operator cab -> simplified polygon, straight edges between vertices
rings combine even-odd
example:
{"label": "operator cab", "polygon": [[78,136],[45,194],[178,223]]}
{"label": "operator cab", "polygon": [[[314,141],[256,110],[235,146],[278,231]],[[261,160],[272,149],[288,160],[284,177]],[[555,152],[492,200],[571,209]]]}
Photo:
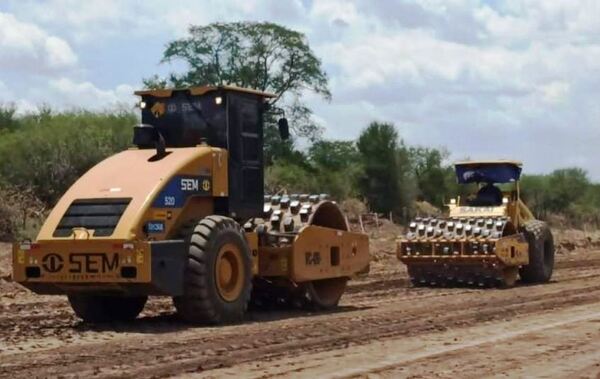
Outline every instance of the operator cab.
{"label": "operator cab", "polygon": [[[242,133],[251,135],[255,138],[262,139],[262,116],[268,105],[268,100],[275,96],[272,94],[230,86],[203,86],[180,89],[163,89],[138,91],[134,94],[142,97],[139,105],[141,109],[142,125],[150,126],[157,130],[164,139],[167,147],[191,147],[205,143],[214,147],[229,148]],[[258,146],[252,146],[256,151]]]}
{"label": "operator cab", "polygon": [[[468,200],[466,205],[478,207],[482,206],[487,207],[493,207],[502,206],[507,194],[509,199],[518,196],[517,184],[520,178],[522,167],[521,162],[511,161],[482,161],[478,162],[469,161],[455,163],[455,170],[457,178],[459,184],[468,184],[475,183],[479,188],[477,194],[472,198]],[[515,186],[508,191],[504,192],[496,185],[511,185]],[[517,198],[512,199],[517,201]]]}
{"label": "operator cab", "polygon": [[[263,133],[264,115],[269,107],[269,102],[275,95],[263,92],[231,86],[201,86],[181,89],[163,89],[138,91],[134,93],[142,98],[139,103],[142,123],[134,128],[134,145],[141,149],[156,148],[157,154],[148,160],[152,162],[168,158],[169,153],[168,149],[201,146],[208,146],[228,150],[228,163],[229,195],[225,198],[217,201],[218,212],[237,219],[244,219],[261,216],[263,209],[263,184],[264,180],[263,157]],[[284,126],[280,120],[280,132],[284,135],[287,130],[287,121]]]}

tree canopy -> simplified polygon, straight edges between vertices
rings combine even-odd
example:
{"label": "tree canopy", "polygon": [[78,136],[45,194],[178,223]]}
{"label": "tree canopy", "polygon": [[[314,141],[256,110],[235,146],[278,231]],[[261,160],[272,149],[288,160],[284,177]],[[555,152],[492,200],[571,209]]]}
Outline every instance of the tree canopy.
{"label": "tree canopy", "polygon": [[357,146],[362,156],[362,162],[364,170],[359,182],[359,187],[362,193],[368,201],[369,205],[375,210],[381,212],[396,211],[400,203],[399,179],[399,173],[397,157],[398,143],[398,134],[393,124],[387,123],[372,122],[362,133],[357,140]]}
{"label": "tree canopy", "polygon": [[[186,37],[169,42],[164,51],[161,63],[184,62],[187,70],[180,73],[173,72],[166,79],[155,76],[144,80],[145,85],[150,88],[160,88],[168,86],[179,87],[199,85],[233,85],[255,89],[275,94],[276,98],[272,102],[275,115],[267,119],[267,129],[274,129],[276,118],[284,113],[290,121],[290,126],[295,135],[315,140],[320,136],[321,128],[313,120],[311,111],[302,100],[302,94],[306,91],[312,91],[327,99],[331,98],[327,75],[323,69],[320,61],[311,49],[305,36],[301,33],[273,23],[265,22],[234,22],[230,23],[214,23],[204,26],[191,26]],[[265,132],[266,151],[265,155],[268,163],[272,163],[273,154],[284,154],[289,152],[289,146],[274,147],[273,133]]]}

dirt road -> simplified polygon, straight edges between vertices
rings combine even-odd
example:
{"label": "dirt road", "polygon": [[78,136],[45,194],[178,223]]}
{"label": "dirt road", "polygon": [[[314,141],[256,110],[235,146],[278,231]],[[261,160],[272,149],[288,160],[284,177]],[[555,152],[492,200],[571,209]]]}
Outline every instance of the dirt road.
{"label": "dirt road", "polygon": [[264,378],[283,376],[352,378],[357,377],[461,378],[466,377],[569,377],[596,378],[600,371],[600,251],[587,251],[559,254],[553,282],[547,285],[521,286],[509,290],[460,288],[456,289],[410,288],[404,269],[390,254],[380,253],[369,277],[352,283],[338,311],[331,313],[310,313],[298,311],[251,312],[245,324],[221,327],[190,327],[175,320],[170,302],[166,300],[152,300],[136,323],[95,327],[82,324],[73,316],[64,298],[35,296],[6,281],[0,281],[0,377],[21,378],[50,377],[241,377]]}

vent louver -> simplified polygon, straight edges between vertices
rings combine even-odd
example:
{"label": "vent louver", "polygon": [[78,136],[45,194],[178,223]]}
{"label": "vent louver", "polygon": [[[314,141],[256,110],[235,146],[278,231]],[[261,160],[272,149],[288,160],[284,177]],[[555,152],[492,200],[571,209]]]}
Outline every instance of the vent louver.
{"label": "vent louver", "polygon": [[53,234],[54,237],[69,237],[72,233],[72,229],[81,227],[95,231],[94,236],[104,237],[112,235],[121,217],[131,200],[131,198],[114,198],[112,199],[84,199],[76,200],[70,205]]}

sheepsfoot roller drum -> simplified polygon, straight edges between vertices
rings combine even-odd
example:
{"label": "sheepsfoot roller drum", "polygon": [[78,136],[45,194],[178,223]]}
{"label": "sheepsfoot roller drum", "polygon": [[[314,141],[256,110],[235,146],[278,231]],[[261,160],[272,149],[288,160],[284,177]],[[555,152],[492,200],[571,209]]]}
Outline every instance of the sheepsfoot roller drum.
{"label": "sheepsfoot roller drum", "polygon": [[[142,123],[134,127],[133,148],[114,155],[97,164],[74,183],[54,207],[35,240],[13,244],[13,273],[15,280],[36,293],[67,295],[75,315],[89,322],[124,321],[135,319],[143,309],[148,296],[170,296],[178,314],[184,321],[206,324],[232,323],[242,320],[250,303],[261,304],[291,302],[320,310],[337,306],[349,279],[369,269],[368,236],[350,232],[340,208],[323,195],[270,196],[264,206],[263,121],[273,95],[252,90],[226,86],[139,91]],[[287,120],[281,119],[278,125],[283,139],[289,135]]]}
{"label": "sheepsfoot roller drum", "polygon": [[[528,283],[545,282],[551,279],[554,261],[554,249],[552,235],[546,224],[535,219],[519,197],[518,181],[521,167],[518,162],[496,161],[492,162],[463,162],[456,165],[459,183],[485,183],[474,196],[465,200],[453,199],[449,205],[449,216],[440,218],[418,218],[411,222],[405,236],[399,239],[397,253],[399,259],[406,264],[411,282],[416,286],[458,286],[463,285],[489,287],[493,286],[512,287],[520,276],[521,280]],[[514,184],[516,189],[502,192],[493,183]]]}
{"label": "sheepsfoot roller drum", "polygon": [[259,250],[259,277],[256,281],[252,302],[259,306],[285,305],[315,309],[330,309],[336,307],[346,288],[346,283],[351,277],[369,270],[368,238],[364,235],[350,232],[346,220],[338,206],[327,199],[326,195],[286,195],[282,196],[265,196],[265,216],[264,220],[253,220],[246,225],[246,230],[255,230],[259,237],[260,245],[265,247]]}
{"label": "sheepsfoot roller drum", "polygon": [[416,220],[409,225],[409,232],[401,243],[399,254],[402,261],[407,265],[411,281],[416,285],[448,285],[513,286],[517,278],[519,265],[528,265],[528,246],[523,234],[515,234],[514,228],[505,217],[491,218],[445,219],[428,218]]}

